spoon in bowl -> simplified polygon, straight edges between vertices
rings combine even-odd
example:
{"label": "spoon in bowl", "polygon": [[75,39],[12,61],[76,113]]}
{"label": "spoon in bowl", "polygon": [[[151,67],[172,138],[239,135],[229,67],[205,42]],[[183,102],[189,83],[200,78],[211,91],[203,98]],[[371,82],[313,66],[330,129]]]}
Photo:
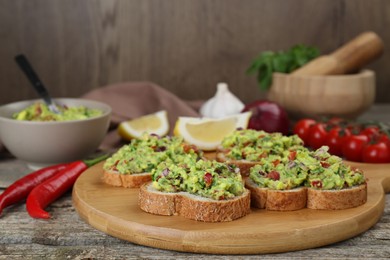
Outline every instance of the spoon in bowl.
{"label": "spoon in bowl", "polygon": [[25,74],[31,83],[34,88],[37,92],[43,99],[47,105],[50,111],[57,114],[61,113],[53,101],[49,94],[47,90],[37,75],[27,59],[23,54],[20,54],[15,57],[16,62]]}

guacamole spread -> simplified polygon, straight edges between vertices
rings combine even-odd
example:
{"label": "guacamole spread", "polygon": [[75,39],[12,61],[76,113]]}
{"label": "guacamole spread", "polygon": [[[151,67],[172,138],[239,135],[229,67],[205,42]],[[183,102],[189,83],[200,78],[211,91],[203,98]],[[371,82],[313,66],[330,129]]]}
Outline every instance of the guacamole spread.
{"label": "guacamole spread", "polygon": [[61,113],[54,113],[50,110],[46,104],[39,102],[34,104],[13,115],[13,118],[17,120],[36,121],[61,121],[78,120],[85,119],[98,116],[102,114],[102,111],[95,109],[90,109],[86,107],[82,106],[66,107],[68,106],[57,106]]}
{"label": "guacamole spread", "polygon": [[304,153],[297,155],[297,160],[306,166],[309,173],[305,185],[306,186],[317,189],[322,189],[326,190],[347,188],[360,185],[366,182],[363,172],[359,169],[344,164],[341,158],[337,156],[329,154],[327,146],[323,146],[315,151]]}
{"label": "guacamole spread", "polygon": [[113,170],[118,172],[121,174],[132,174],[150,172],[160,163],[170,158],[172,161],[181,160],[196,160],[203,154],[193,146],[186,144],[181,137],[169,137],[171,136],[161,137],[154,135],[144,134],[140,139],[132,139],[129,144],[123,146],[109,158],[108,158],[103,166],[103,170]]}
{"label": "guacamole spread", "polygon": [[284,157],[288,155],[291,150],[303,149],[303,142],[297,135],[285,136],[280,133],[270,133],[248,129],[244,129],[242,130],[237,130],[223,139],[221,144],[223,149],[228,152],[224,155],[228,158],[234,160],[238,160],[259,161],[263,158],[271,157],[271,161],[279,157]]}
{"label": "guacamole spread", "polygon": [[260,187],[273,189],[274,190],[285,190],[292,189],[297,187],[302,186],[307,177],[308,172],[302,169],[300,164],[295,163],[295,158],[297,151],[292,151],[290,156],[284,157],[280,159],[262,158],[260,163],[251,168],[249,178]]}
{"label": "guacamole spread", "polygon": [[233,165],[229,165],[215,161],[201,160],[189,160],[180,162],[178,161],[174,162],[170,160],[161,163],[152,172],[153,185],[157,190],[167,192],[184,192],[216,200],[222,200],[236,197],[242,194],[245,190],[241,175],[238,168]]}
{"label": "guacamole spread", "polygon": [[264,187],[277,190],[284,190],[302,186],[310,187],[316,189],[330,190],[335,189],[342,189],[362,184],[366,181],[362,171],[350,167],[344,164],[341,158],[337,156],[328,154],[328,146],[324,146],[314,151],[311,151],[305,148],[294,151],[290,151],[290,155],[279,160],[272,159],[271,157],[261,159],[261,163],[251,168],[250,175],[251,180],[256,183],[259,187]]}

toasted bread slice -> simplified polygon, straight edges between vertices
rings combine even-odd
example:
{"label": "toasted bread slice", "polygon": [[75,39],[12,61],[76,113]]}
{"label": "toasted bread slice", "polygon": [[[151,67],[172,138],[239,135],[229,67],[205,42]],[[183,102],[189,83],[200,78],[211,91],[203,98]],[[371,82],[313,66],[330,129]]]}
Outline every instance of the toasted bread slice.
{"label": "toasted bread slice", "polygon": [[143,184],[151,181],[152,179],[151,173],[126,174],[121,174],[116,171],[111,170],[107,171],[103,171],[103,181],[108,184],[114,186],[129,188],[137,188],[141,186]]}
{"label": "toasted bread slice", "polygon": [[307,195],[307,207],[311,209],[318,209],[335,210],[346,209],[356,207],[364,204],[367,200],[367,184],[365,183],[355,187],[338,190],[321,190],[310,188],[308,188]]}
{"label": "toasted bread slice", "polygon": [[152,185],[152,183],[147,183],[142,185],[139,192],[139,205],[142,210],[149,213],[168,216],[177,215],[190,219],[207,222],[222,222],[231,221],[242,217],[246,215],[250,212],[250,192],[246,188],[243,194],[232,199],[222,200],[215,200],[193,195],[187,192],[169,193],[157,191]]}
{"label": "toasted bread slice", "polygon": [[215,160],[216,158],[216,152],[214,151],[206,151],[208,152],[204,152],[203,155],[203,159],[210,160]]}
{"label": "toasted bread slice", "polygon": [[267,188],[261,188],[249,178],[245,178],[245,184],[246,188],[250,190],[251,194],[251,202],[252,206],[257,208],[278,211],[289,211],[298,210],[306,207],[307,195],[307,189],[304,187],[300,187],[289,190],[274,190]]}
{"label": "toasted bread slice", "polygon": [[217,152],[216,155],[216,160],[220,162],[231,164],[233,164],[240,168],[240,172],[243,178],[244,177],[248,177],[250,172],[250,168],[251,168],[257,164],[261,163],[259,162],[254,162],[246,160],[231,160],[227,158],[226,157],[224,152]]}

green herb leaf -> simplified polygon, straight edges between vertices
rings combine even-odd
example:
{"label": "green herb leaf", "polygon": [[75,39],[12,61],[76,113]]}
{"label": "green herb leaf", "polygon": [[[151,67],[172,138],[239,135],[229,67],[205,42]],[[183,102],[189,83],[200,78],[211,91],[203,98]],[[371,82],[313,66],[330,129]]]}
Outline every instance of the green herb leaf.
{"label": "green herb leaf", "polygon": [[246,72],[249,75],[257,74],[257,81],[259,85],[261,90],[268,90],[272,83],[272,75],[274,72],[289,73],[301,67],[312,60],[320,55],[320,51],[316,48],[303,45],[296,45],[285,51],[281,51],[277,52],[267,51],[261,53],[252,63]]}

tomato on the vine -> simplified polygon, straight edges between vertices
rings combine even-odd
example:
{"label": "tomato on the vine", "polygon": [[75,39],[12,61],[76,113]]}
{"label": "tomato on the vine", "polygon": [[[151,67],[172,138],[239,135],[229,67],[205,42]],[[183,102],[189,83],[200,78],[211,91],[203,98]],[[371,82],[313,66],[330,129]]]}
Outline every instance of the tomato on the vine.
{"label": "tomato on the vine", "polygon": [[364,146],[368,143],[369,139],[366,135],[362,135],[361,134],[357,135],[351,135],[347,137],[346,138],[342,147],[342,152],[345,158],[346,159],[352,161],[361,162],[363,158],[362,159],[362,154]]}
{"label": "tomato on the vine", "polygon": [[328,133],[324,139],[324,145],[328,146],[329,148],[329,153],[333,154],[334,155],[341,156],[343,155],[342,150],[343,144],[346,138],[346,137],[351,135],[350,131],[348,129],[344,129],[340,127],[336,126],[331,129]]}
{"label": "tomato on the vine", "polygon": [[346,129],[347,129],[352,133],[350,134],[356,135],[360,134],[360,131],[361,133],[363,127],[359,124],[354,123],[350,123],[346,125]]}
{"label": "tomato on the vine", "polygon": [[390,147],[384,142],[379,142],[375,143],[372,143],[374,144],[368,143],[363,149],[362,154],[362,158],[363,162],[370,163],[390,163]]}
{"label": "tomato on the vine", "polygon": [[307,145],[314,149],[317,149],[324,145],[324,141],[326,136],[327,136],[327,132],[325,128],[325,124],[321,123],[316,123],[316,124],[310,127],[307,139]]}
{"label": "tomato on the vine", "polygon": [[330,119],[326,121],[327,125],[335,126],[339,126],[341,124],[345,122],[346,121],[342,118],[338,117],[334,117],[330,118]]}
{"label": "tomato on the vine", "polygon": [[328,146],[330,154],[336,155],[342,157],[347,160],[352,161],[370,163],[390,163],[390,127],[382,123],[361,123],[357,121],[352,121],[337,117],[334,117],[326,120],[318,120],[307,118],[301,119],[293,126],[293,133],[299,136],[303,141],[305,146],[315,150],[323,146]]}
{"label": "tomato on the vine", "polygon": [[295,124],[293,129],[293,133],[297,135],[302,139],[305,144],[307,144],[308,136],[310,127],[317,123],[316,122],[314,119],[310,119],[307,118],[299,120],[296,124]]}

